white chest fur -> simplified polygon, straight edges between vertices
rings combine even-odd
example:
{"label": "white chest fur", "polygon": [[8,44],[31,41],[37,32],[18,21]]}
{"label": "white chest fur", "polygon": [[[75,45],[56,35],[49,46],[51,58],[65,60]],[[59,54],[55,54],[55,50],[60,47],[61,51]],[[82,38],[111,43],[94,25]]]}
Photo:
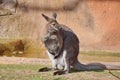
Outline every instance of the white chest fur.
{"label": "white chest fur", "polygon": [[64,54],[61,54],[58,58],[54,59],[54,56],[47,51],[47,53],[51,61],[51,63],[59,66],[65,66],[64,59]]}

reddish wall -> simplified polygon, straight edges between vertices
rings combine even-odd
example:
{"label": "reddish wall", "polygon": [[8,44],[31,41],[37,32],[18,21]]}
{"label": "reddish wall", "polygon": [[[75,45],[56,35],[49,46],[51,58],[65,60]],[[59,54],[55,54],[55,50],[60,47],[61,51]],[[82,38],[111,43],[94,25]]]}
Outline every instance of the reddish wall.
{"label": "reddish wall", "polygon": [[[14,14],[10,16],[1,16],[0,19],[1,19],[0,23],[1,29],[0,36],[1,38],[5,38],[6,36],[9,38],[15,37],[20,38],[25,38],[27,37],[33,39],[38,42],[40,41],[40,37],[41,35],[44,31],[44,26],[46,23],[46,21],[42,18],[41,13],[51,16],[52,12],[56,12],[58,15],[57,19],[59,23],[65,24],[66,25],[73,29],[74,32],[76,33],[80,40],[81,50],[105,50],[120,51],[120,26],[120,1],[118,0],[54,0],[54,3],[53,0],[18,0],[18,5]],[[15,1],[17,0],[12,0]]]}

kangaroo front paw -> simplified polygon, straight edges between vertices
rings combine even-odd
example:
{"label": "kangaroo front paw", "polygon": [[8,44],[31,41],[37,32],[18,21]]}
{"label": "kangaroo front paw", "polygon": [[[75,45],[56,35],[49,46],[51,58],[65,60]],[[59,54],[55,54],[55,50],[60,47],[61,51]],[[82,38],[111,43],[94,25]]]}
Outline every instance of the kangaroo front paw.
{"label": "kangaroo front paw", "polygon": [[45,72],[51,70],[49,68],[46,67],[39,69],[38,73],[39,72]]}
{"label": "kangaroo front paw", "polygon": [[61,71],[57,71],[52,74],[54,75],[60,75],[68,73],[67,71],[59,70]]}

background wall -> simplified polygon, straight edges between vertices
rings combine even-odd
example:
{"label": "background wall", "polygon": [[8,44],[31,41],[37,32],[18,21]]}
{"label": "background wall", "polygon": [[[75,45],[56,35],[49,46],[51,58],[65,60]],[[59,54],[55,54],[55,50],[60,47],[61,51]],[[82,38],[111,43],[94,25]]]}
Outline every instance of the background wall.
{"label": "background wall", "polygon": [[41,44],[40,37],[44,31],[44,27],[46,23],[46,22],[41,15],[43,13],[49,16],[54,12],[56,12],[58,15],[57,19],[59,23],[64,24],[70,27],[77,35],[80,41],[81,50],[103,50],[116,51],[120,51],[120,1],[118,0],[0,0],[0,37],[2,40],[15,39],[25,39],[23,40],[29,39],[33,41],[34,43],[33,45],[35,46],[39,44],[40,46]]}

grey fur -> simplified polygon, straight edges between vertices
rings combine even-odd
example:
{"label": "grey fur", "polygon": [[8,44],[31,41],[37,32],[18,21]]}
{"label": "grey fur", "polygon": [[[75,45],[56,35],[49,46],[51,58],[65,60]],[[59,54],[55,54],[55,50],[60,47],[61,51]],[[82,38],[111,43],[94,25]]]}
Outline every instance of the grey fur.
{"label": "grey fur", "polygon": [[[60,65],[62,68],[63,66],[63,70],[61,70],[54,72],[54,75],[59,75],[67,73],[71,72],[70,71],[70,66],[72,66],[76,69],[79,70],[83,70],[100,69],[106,69],[106,66],[102,64],[98,63],[93,63],[85,65],[80,63],[78,60],[79,46],[79,40],[75,33],[68,27],[64,25],[59,24],[56,19],[57,15],[55,12],[52,17],[53,18],[50,18],[47,16],[43,14],[42,15],[48,22],[46,26],[46,33],[42,38],[42,42],[44,43],[47,50],[48,55],[52,63],[52,68],[46,68],[48,67],[40,69],[39,70],[40,72],[52,70],[58,69]],[[119,67],[120,69],[120,66],[118,66]]]}

